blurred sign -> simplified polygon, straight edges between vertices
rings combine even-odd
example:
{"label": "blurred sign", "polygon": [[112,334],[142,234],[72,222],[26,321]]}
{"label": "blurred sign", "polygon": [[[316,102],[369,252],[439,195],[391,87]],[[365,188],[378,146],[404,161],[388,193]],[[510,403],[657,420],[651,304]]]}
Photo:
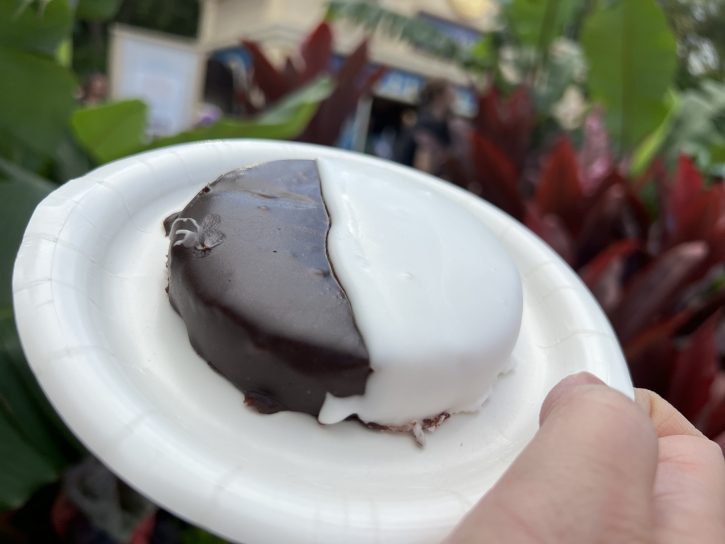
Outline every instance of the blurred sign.
{"label": "blurred sign", "polygon": [[482,37],[482,33],[477,30],[436,16],[425,12],[419,12],[417,18],[436,28],[440,32],[456,42],[461,47],[465,49],[474,46]]}
{"label": "blurred sign", "polygon": [[403,102],[414,104],[419,100],[420,92],[425,84],[425,78],[414,74],[399,70],[390,69],[385,74],[377,83],[374,89],[375,95]]}
{"label": "blurred sign", "polygon": [[140,98],[149,105],[149,134],[156,136],[170,135],[186,129],[192,125],[200,97],[204,67],[203,56],[192,43],[174,37],[116,25],[111,32],[111,55],[110,64],[111,98],[116,99]]}

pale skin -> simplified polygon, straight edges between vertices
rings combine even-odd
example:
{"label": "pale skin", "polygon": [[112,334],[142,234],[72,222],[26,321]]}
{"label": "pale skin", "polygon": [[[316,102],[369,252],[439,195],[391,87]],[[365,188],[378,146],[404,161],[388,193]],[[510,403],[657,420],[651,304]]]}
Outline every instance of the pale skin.
{"label": "pale skin", "polygon": [[705,437],[683,416],[662,398],[650,391],[637,389],[635,402],[605,385],[592,375],[584,373],[568,377],[553,389],[542,405],[539,432],[490,492],[486,494],[449,537],[445,544],[505,543],[510,544],[585,544],[636,543],[659,544],[725,544],[725,464],[721,448]]}

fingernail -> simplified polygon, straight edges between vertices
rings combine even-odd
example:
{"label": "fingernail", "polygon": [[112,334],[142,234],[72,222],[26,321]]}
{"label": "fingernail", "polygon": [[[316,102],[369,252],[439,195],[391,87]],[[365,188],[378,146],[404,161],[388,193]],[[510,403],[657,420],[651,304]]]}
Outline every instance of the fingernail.
{"label": "fingernail", "polygon": [[576,387],[588,385],[606,385],[601,379],[588,372],[581,372],[568,376],[559,382],[549,393],[543,402],[540,414],[540,423],[544,421],[548,416],[551,410],[557,403],[560,398],[572,389]]}

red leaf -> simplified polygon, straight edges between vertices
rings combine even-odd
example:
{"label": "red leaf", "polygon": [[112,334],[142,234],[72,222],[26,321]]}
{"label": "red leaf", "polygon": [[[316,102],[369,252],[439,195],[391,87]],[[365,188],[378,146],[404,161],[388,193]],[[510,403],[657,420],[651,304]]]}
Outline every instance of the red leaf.
{"label": "red leaf", "polygon": [[301,58],[304,63],[304,67],[300,76],[300,84],[303,85],[328,70],[332,55],[332,32],[329,24],[323,21],[310,33],[300,47],[300,54]]}
{"label": "red leaf", "polygon": [[262,51],[260,47],[253,41],[244,40],[241,42],[251,56],[253,69],[252,78],[255,85],[261,90],[265,97],[267,106],[272,104],[287,94],[295,89],[295,83],[290,77],[277,70]]}
{"label": "red leaf", "polygon": [[620,184],[614,184],[594,202],[586,212],[577,237],[578,257],[579,263],[587,263],[593,256],[598,254],[613,243],[624,238],[637,238],[639,233],[630,231],[626,227],[626,189]]}
{"label": "red leaf", "polygon": [[672,383],[667,398],[680,412],[693,422],[698,423],[701,409],[708,403],[710,391],[716,375],[718,362],[716,352],[715,337],[716,327],[720,318],[719,311],[700,326],[689,339],[688,344],[678,355],[675,365]]}
{"label": "red leaf", "polygon": [[516,169],[517,175],[522,170],[529,146],[535,118],[535,112],[529,91],[526,87],[522,86],[515,89],[507,100],[502,98],[495,86],[490,86],[486,92],[478,96],[478,112],[474,120],[474,126],[480,135],[495,141]]}
{"label": "red leaf", "polygon": [[531,205],[527,207],[524,224],[557,252],[567,263],[572,264],[574,256],[573,245],[571,237],[561,221],[556,215],[542,215],[535,206]]}
{"label": "red leaf", "polygon": [[474,168],[473,179],[481,188],[481,196],[518,219],[523,219],[525,212],[524,203],[518,188],[518,174],[515,166],[498,145],[487,138],[473,132],[471,136],[471,148]]}
{"label": "red leaf", "polygon": [[682,311],[670,318],[656,323],[638,332],[637,335],[627,342],[624,346],[624,351],[627,358],[636,359],[640,357],[656,345],[662,342],[670,342],[676,331],[692,317],[693,311],[689,309]]}
{"label": "red leaf", "polygon": [[707,191],[701,191],[690,198],[677,212],[677,222],[673,238],[673,244],[685,241],[707,239],[710,235],[722,222],[725,215],[725,186],[716,186]]}
{"label": "red leaf", "polygon": [[576,208],[581,205],[582,190],[579,178],[577,161],[575,152],[568,137],[561,137],[546,160],[535,195],[535,200],[542,214],[554,214],[560,216],[562,221],[570,228],[576,228],[577,224]]}
{"label": "red leaf", "polygon": [[671,230],[677,231],[682,223],[686,211],[692,201],[702,192],[703,186],[703,182],[699,172],[694,164],[686,155],[682,154],[679,158],[677,169],[671,185],[667,187],[665,199],[666,208],[665,210]]}
{"label": "red leaf", "polygon": [[366,73],[368,69],[367,41],[363,41],[347,58],[336,76],[337,86],[333,92],[319,107],[313,118],[298,139],[302,141],[324,145],[333,145],[337,139],[347,117],[353,113],[361,96],[369,92],[382,75],[386,72],[385,68],[380,67],[370,73]]}
{"label": "red leaf", "polygon": [[584,267],[578,271],[583,280],[608,314],[618,305],[621,299],[622,289],[621,279],[625,259],[642,246],[635,240],[623,240],[613,244],[601,252]]}
{"label": "red leaf", "polygon": [[623,296],[622,303],[611,318],[622,342],[626,343],[643,327],[649,325],[663,309],[672,304],[675,297],[680,291],[684,282],[692,271],[703,262],[707,254],[707,246],[702,242],[693,242],[678,245],[662,254],[647,267],[636,275],[629,283]]}
{"label": "red leaf", "polygon": [[650,344],[635,355],[626,355],[632,377],[635,386],[650,389],[665,397],[668,392],[672,378],[672,372],[677,354],[671,337],[660,337],[659,341]]}

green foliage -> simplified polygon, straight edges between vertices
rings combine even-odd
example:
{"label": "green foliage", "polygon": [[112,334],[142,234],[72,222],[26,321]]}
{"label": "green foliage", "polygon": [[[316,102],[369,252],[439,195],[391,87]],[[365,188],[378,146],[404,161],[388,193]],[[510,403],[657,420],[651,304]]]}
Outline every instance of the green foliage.
{"label": "green foliage", "polygon": [[680,106],[675,116],[672,128],[663,147],[666,155],[670,161],[674,161],[682,151],[694,157],[700,167],[708,170],[717,166],[718,174],[720,170],[719,164],[725,163],[725,83],[705,79],[700,86],[683,92],[680,97]]}
{"label": "green foliage", "polygon": [[0,64],[2,71],[0,82],[0,94],[4,103],[0,113],[0,155],[32,167],[53,153],[55,147],[62,138],[67,119],[74,105],[73,94],[76,84],[72,73],[58,63],[56,58],[59,48],[69,33],[72,25],[72,11],[67,0],[56,0],[39,6],[33,3],[10,0],[0,0]]}
{"label": "green foliage", "polygon": [[13,263],[26,225],[37,203],[54,189],[55,185],[7,161],[0,159],[0,227],[3,233],[0,251],[0,510],[17,507],[37,488],[57,478],[59,472],[73,456],[73,447],[68,441],[57,418],[45,399],[24,359],[12,316],[12,299],[10,287]]}
{"label": "green foliage", "polygon": [[314,114],[321,100],[327,97],[332,90],[332,82],[327,76],[314,81],[299,91],[290,95],[258,117],[246,120],[224,118],[209,126],[194,129],[171,136],[158,139],[150,143],[145,143],[146,115],[146,105],[138,100],[131,100],[79,110],[72,116],[71,125],[75,136],[84,148],[97,162],[101,163],[144,150],[175,144],[212,139],[233,138],[292,139],[302,132]]}
{"label": "green foliage", "polygon": [[117,22],[184,36],[192,37],[196,34],[201,2],[197,0],[125,0],[122,4],[116,18]]}
{"label": "green foliage", "polygon": [[198,128],[172,136],[155,140],[149,147],[154,148],[169,145],[210,139],[231,138],[292,139],[299,135],[305,128],[312,117],[315,113],[320,102],[326,98],[333,91],[333,84],[329,77],[322,76],[296,92],[289,95],[257,117],[239,120],[228,118],[223,118],[210,126]]}
{"label": "green foliage", "polygon": [[725,75],[725,34],[722,30],[725,19],[725,0],[659,0],[678,38],[678,51],[681,61],[678,73],[678,85],[682,88],[697,87],[703,77],[722,79]]}
{"label": "green foliage", "polygon": [[28,445],[17,431],[4,417],[0,417],[0,457],[3,461],[3,466],[0,470],[0,512],[20,506],[34,490],[56,479],[58,474],[33,448]]}
{"label": "green foliage", "polygon": [[181,544],[227,544],[227,541],[209,533],[199,528],[193,527],[187,527],[181,534]]}
{"label": "green foliage", "polygon": [[576,0],[513,0],[506,8],[506,20],[511,30],[520,44],[534,47],[541,51],[546,51],[555,38],[562,35],[566,26],[572,19],[580,2]]}
{"label": "green foliage", "polygon": [[588,17],[583,30],[582,42],[589,65],[589,89],[594,100],[604,105],[609,129],[616,139],[621,153],[631,151],[652,131],[661,124],[668,112],[666,94],[671,85],[675,73],[677,60],[675,40],[662,11],[655,0],[616,0],[609,5],[603,6]]}
{"label": "green foliage", "polygon": [[74,134],[85,150],[99,163],[104,163],[131,154],[139,149],[142,145],[147,124],[147,107],[145,103],[139,100],[127,100],[77,110],[72,116],[70,122]]}
{"label": "green foliage", "polygon": [[22,50],[48,56],[53,56],[64,39],[68,38],[73,22],[73,11],[67,0],[55,0],[39,6],[34,3],[21,0],[0,0],[0,47],[7,47],[17,50]]}
{"label": "green foliage", "polygon": [[644,173],[647,167],[661,149],[670,131],[680,104],[678,95],[672,91],[668,96],[666,102],[667,112],[661,124],[645,138],[642,142],[634,151],[631,158],[630,173],[633,177]]}
{"label": "green foliage", "polygon": [[445,60],[455,62],[461,66],[474,71],[481,71],[491,66],[490,43],[485,39],[471,49],[461,47],[458,42],[439,30],[432,24],[420,18],[407,16],[364,0],[330,0],[328,6],[326,18],[331,21],[338,20],[346,20],[372,31],[378,31],[392,38],[404,40],[432,56]]}
{"label": "green foliage", "polygon": [[0,48],[0,64],[3,68],[0,80],[0,92],[5,106],[0,109],[0,138],[11,144],[13,149],[6,155],[14,159],[30,151],[43,157],[51,155],[63,136],[69,115],[74,107],[73,93],[76,86],[75,80],[68,70],[49,58],[6,46]]}

